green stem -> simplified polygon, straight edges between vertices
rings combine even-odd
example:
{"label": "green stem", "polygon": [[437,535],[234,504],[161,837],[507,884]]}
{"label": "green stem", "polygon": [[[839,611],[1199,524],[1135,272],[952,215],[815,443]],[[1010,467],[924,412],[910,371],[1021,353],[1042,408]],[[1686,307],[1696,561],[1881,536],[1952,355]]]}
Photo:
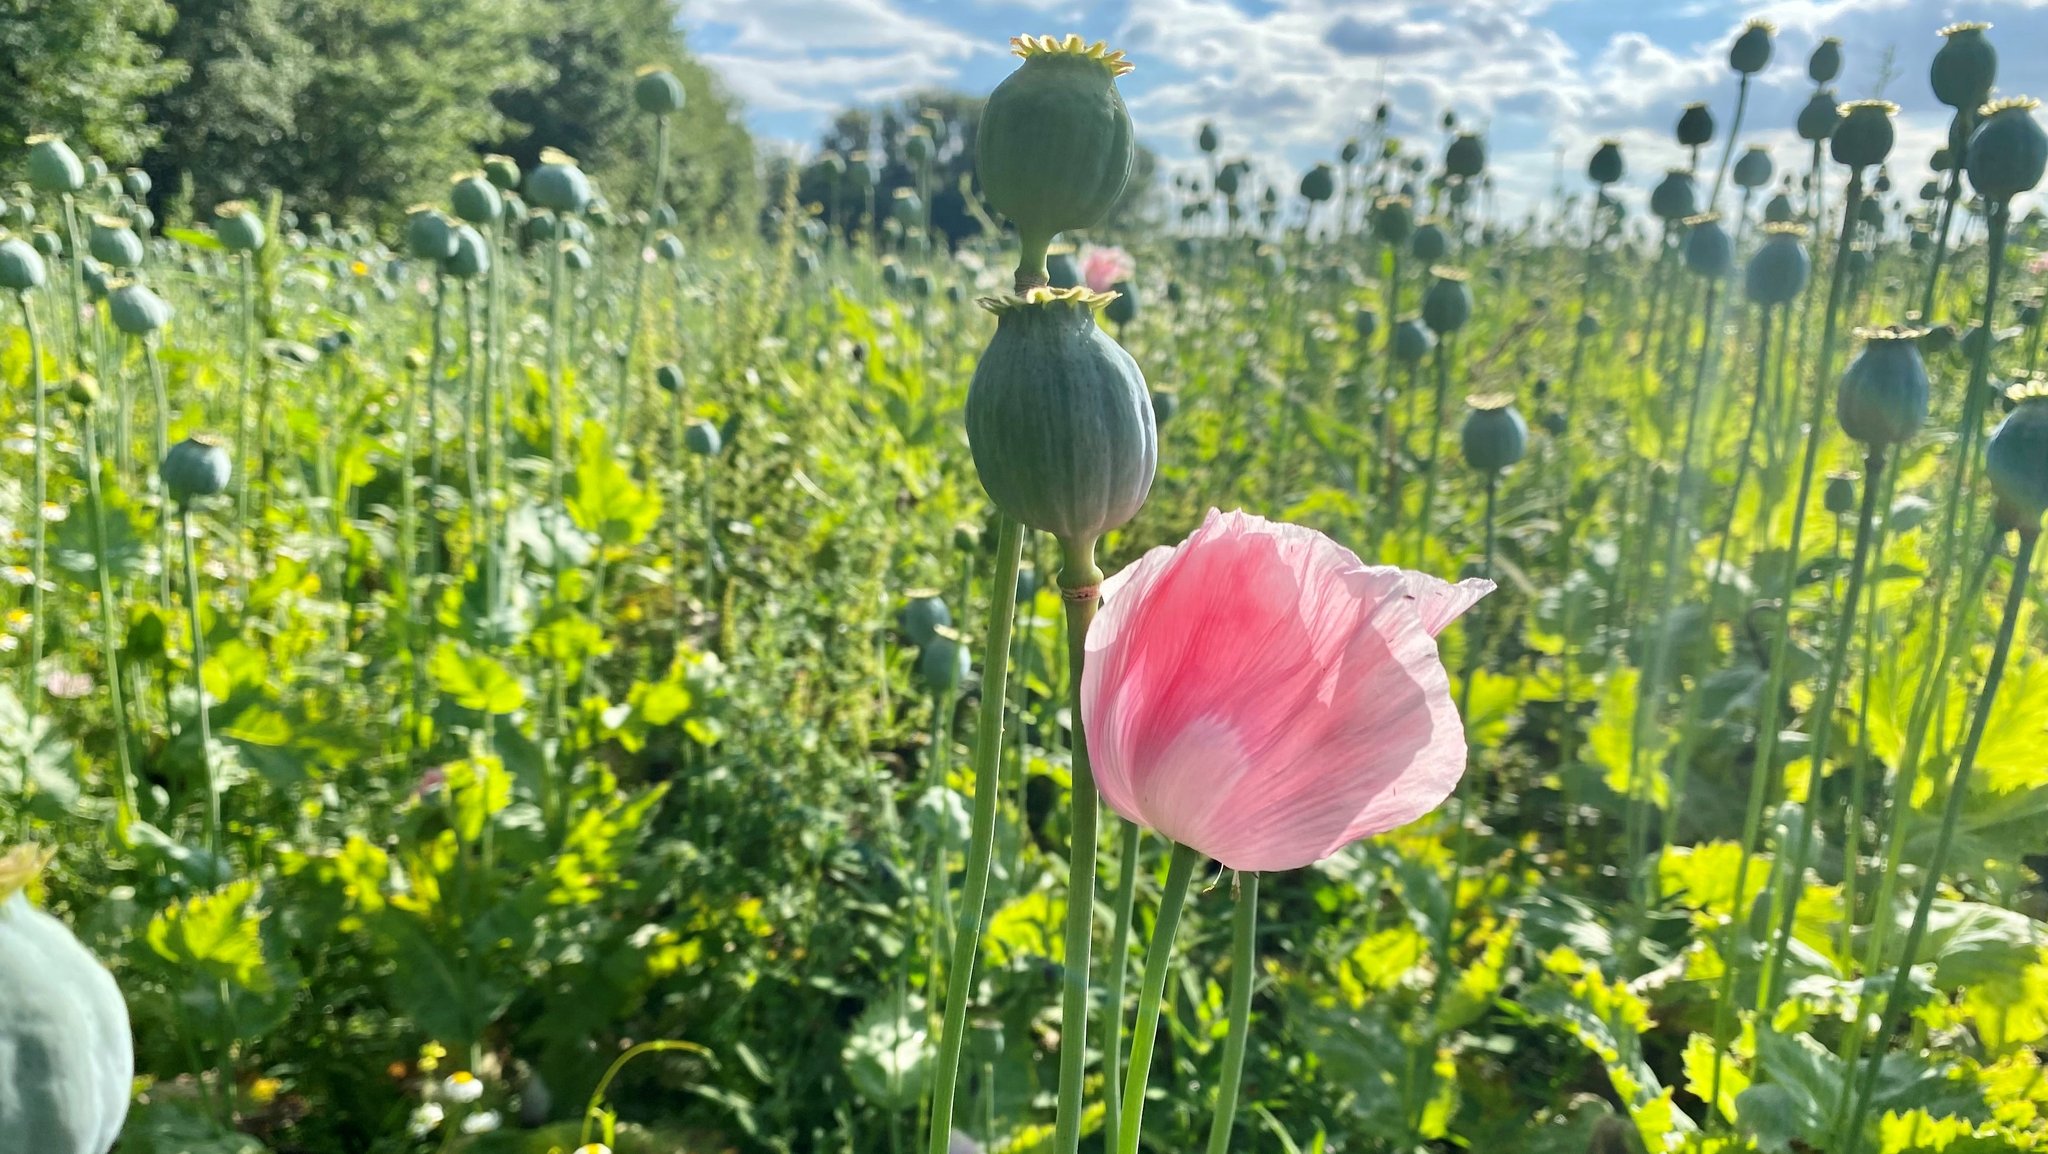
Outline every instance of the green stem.
{"label": "green stem", "polygon": [[1069,685],[1073,741],[1067,909],[1064,937],[1064,984],[1061,1026],[1064,1042],[1060,1051],[1058,1104],[1054,1154],[1074,1154],[1079,1145],[1085,1081],[1093,918],[1096,886],[1099,801],[1083,726],[1081,694],[1087,633],[1099,604],[1099,587],[1103,576],[1094,559],[1094,540],[1061,540],[1063,563],[1059,578],[1067,625]]}
{"label": "green stem", "polygon": [[207,828],[210,851],[218,860],[222,853],[221,791],[210,746],[210,723],[203,676],[206,655],[200,596],[200,588],[189,504],[180,502],[179,528],[183,543],[183,551],[192,652],[191,656],[202,776],[207,793]]}
{"label": "green stem", "polygon": [[1143,1114],[1151,1065],[1174,939],[1195,869],[1204,858],[1199,851],[1175,843],[1141,981],[1136,1026],[1133,1034],[1122,1104],[1119,1139],[1115,1154],[1137,1154],[1140,1142]]}
{"label": "green stem", "polygon": [[106,665],[105,676],[115,732],[114,741],[119,777],[116,784],[119,834],[125,845],[129,825],[138,818],[136,781],[129,751],[131,735],[123,688],[124,673],[120,649],[124,636],[117,627],[116,605],[107,550],[108,543],[96,423],[90,401],[84,411],[84,426],[80,440],[94,546],[94,565]]}
{"label": "green stem", "polygon": [[47,520],[44,515],[48,481],[47,444],[50,437],[40,332],[27,291],[17,293],[28,341],[29,376],[33,399],[34,443],[33,486],[29,512],[32,523],[31,602],[30,654],[26,674],[27,715],[32,721],[39,712],[41,686],[39,676],[48,624],[45,618],[45,570],[47,550]]}
{"label": "green stem", "polygon": [[1119,879],[1113,902],[1114,925],[1105,981],[1103,1004],[1106,1010],[1105,1041],[1103,1049],[1104,1149],[1112,1150],[1116,1148],[1121,1119],[1123,1012],[1136,884],[1141,868],[1142,826],[1122,818],[1118,865]]}
{"label": "green stem", "polygon": [[1227,1154],[1237,1108],[1248,1039],[1251,995],[1256,978],[1256,944],[1259,874],[1239,873],[1232,956],[1231,985],[1228,1003],[1228,1030],[1218,1086],[1218,1098],[1207,1149],[1209,1154]]}
{"label": "green stem", "polygon": [[657,217],[662,207],[669,148],[669,121],[667,115],[656,115],[655,161],[650,202],[638,249],[634,255],[634,273],[627,338],[612,416],[612,442],[615,452],[628,442],[626,419],[633,391],[635,358],[644,312],[644,283]]}
{"label": "green stem", "polygon": [[1445,333],[1440,339],[1434,353],[1435,384],[1430,439],[1430,455],[1424,467],[1424,489],[1416,531],[1415,561],[1421,565],[1431,524],[1438,482],[1445,408],[1449,384],[1449,348],[1453,334]]}

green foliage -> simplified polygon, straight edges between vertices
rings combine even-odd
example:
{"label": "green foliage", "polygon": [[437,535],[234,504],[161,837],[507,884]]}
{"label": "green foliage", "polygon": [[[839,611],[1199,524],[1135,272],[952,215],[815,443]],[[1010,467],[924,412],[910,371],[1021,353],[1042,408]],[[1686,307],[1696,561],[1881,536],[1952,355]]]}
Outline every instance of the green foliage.
{"label": "green foliage", "polygon": [[150,39],[173,23],[175,8],[164,0],[33,0],[0,8],[0,59],[8,63],[0,72],[0,153],[13,169],[28,135],[55,131],[119,164],[133,161],[158,138],[163,126],[149,118],[141,102],[176,81],[184,72],[183,62],[167,55]]}

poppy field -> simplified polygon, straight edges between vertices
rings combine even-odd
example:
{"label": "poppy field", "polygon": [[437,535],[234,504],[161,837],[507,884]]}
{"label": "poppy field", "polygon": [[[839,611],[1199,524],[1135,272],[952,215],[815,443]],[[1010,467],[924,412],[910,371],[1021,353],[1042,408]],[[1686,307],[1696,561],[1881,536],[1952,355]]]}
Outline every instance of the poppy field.
{"label": "poppy field", "polygon": [[[2037,103],[2001,88],[1996,30],[1949,25],[1924,84],[1953,119],[1932,157],[1901,145],[1896,105],[1835,90],[1851,41],[1824,40],[1802,61],[1756,20],[1724,47],[1737,100],[1672,109],[1673,138],[1571,156],[1551,198],[1509,209],[1495,197],[1492,141],[1443,109],[1403,138],[1383,104],[1305,173],[1244,162],[1228,131],[1203,126],[1193,165],[1126,204],[1140,137],[1117,83],[1145,61],[1079,36],[1028,36],[974,117],[890,120],[889,161],[838,151],[764,172],[758,227],[677,217],[692,99],[664,66],[618,76],[641,165],[627,184],[553,147],[434,178],[434,202],[357,218],[268,194],[199,211],[59,134],[28,136],[0,179],[0,1154],[490,1154],[1368,1152],[1969,1154],[2048,1148],[2048,632],[2036,549],[2048,503],[2047,220],[2035,206],[2048,148]],[[1794,125],[1756,123],[1751,77],[1804,68],[1813,94]],[[935,223],[942,202],[977,223],[965,241]],[[1796,127],[1796,155],[1751,139]]]}

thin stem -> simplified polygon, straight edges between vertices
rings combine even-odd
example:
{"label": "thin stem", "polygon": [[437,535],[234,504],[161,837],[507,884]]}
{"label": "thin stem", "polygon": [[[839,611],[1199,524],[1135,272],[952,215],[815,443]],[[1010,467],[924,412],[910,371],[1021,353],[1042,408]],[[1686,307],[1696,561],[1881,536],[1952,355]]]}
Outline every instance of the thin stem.
{"label": "thin stem", "polygon": [[1124,1091],[1117,1154],[1137,1154],[1151,1064],[1174,939],[1193,875],[1204,855],[1186,846],[1175,844],[1141,981],[1136,1026],[1134,1030]]}
{"label": "thin stem", "polygon": [[105,677],[115,732],[114,742],[119,776],[116,786],[120,838],[125,842],[129,825],[137,818],[137,786],[130,755],[130,730],[123,689],[124,674],[120,648],[124,636],[117,628],[116,606],[107,551],[108,541],[95,417],[89,401],[84,411],[84,426],[80,440],[94,546],[94,566],[106,667]]}
{"label": "thin stem", "polygon": [[1079,1144],[1085,1080],[1093,914],[1095,902],[1099,803],[1083,726],[1081,696],[1087,632],[1098,606],[1102,574],[1094,559],[1094,541],[1062,541],[1063,565],[1058,579],[1066,612],[1073,743],[1067,909],[1064,937],[1064,982],[1058,1106],[1054,1154],[1074,1154]]}
{"label": "thin stem", "polygon": [[50,435],[40,332],[27,291],[23,289],[17,296],[27,334],[30,384],[33,396],[34,445],[33,486],[29,513],[32,520],[31,609],[30,652],[26,675],[27,716],[32,720],[38,715],[41,689],[39,677],[48,625],[45,616],[45,572],[47,549],[47,520],[44,515],[48,482],[47,445]]}
{"label": "thin stem", "polygon": [[207,827],[210,850],[217,860],[222,853],[221,791],[210,746],[210,723],[203,676],[206,654],[200,596],[200,589],[189,504],[181,502],[179,512],[179,529],[182,537],[188,611],[192,650],[192,666],[202,775],[207,793]]}
{"label": "thin stem", "polygon": [[1248,1039],[1251,995],[1256,976],[1256,942],[1259,875],[1254,872],[1237,874],[1237,909],[1235,914],[1230,993],[1228,1003],[1228,1030],[1218,1086],[1218,1098],[1207,1149],[1209,1154],[1227,1154],[1237,1108]]}
{"label": "thin stem", "polygon": [[1104,987],[1105,1025],[1106,1040],[1103,1048],[1104,1148],[1112,1151],[1116,1147],[1121,1121],[1123,1011],[1137,879],[1141,870],[1142,826],[1122,818],[1118,864],[1119,878],[1113,901],[1114,926]]}

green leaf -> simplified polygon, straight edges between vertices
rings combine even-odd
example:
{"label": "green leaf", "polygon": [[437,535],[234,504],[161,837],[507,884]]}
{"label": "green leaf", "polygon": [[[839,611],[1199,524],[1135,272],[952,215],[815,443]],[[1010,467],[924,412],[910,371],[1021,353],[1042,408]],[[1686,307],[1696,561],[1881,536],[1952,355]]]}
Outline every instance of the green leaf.
{"label": "green leaf", "polygon": [[246,879],[169,906],[152,920],[146,932],[146,941],[159,956],[176,966],[257,993],[269,993],[274,984],[265,963],[260,929],[262,917],[253,907],[258,884],[252,879]]}
{"label": "green leaf", "polygon": [[653,491],[636,483],[627,469],[611,451],[603,427],[594,420],[583,425],[575,474],[575,489],[566,502],[571,519],[577,527],[597,537],[606,546],[629,547],[640,543],[660,520],[661,501]]}
{"label": "green leaf", "polygon": [[454,700],[462,708],[498,715],[513,713],[524,705],[527,699],[525,687],[510,671],[494,659],[482,654],[467,654],[455,641],[442,641],[430,660],[429,671],[437,689]]}

